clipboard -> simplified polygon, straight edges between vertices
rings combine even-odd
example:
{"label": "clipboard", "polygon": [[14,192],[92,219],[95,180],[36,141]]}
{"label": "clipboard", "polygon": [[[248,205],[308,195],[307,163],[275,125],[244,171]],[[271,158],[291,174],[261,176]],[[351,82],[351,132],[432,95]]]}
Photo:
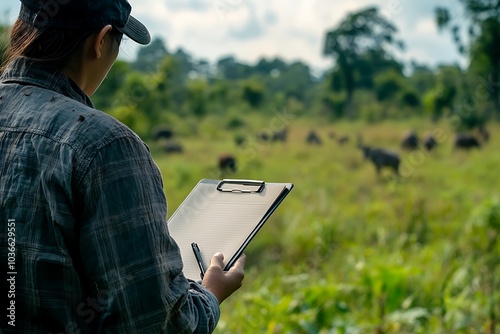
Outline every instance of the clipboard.
{"label": "clipboard", "polygon": [[294,186],[292,183],[270,183],[258,180],[226,179],[221,180],[201,179],[177,209],[167,221],[168,231],[179,246],[184,266],[183,271],[186,278],[198,281],[203,275],[215,253],[220,252],[224,254],[224,270],[229,270],[260,229],[285,198]]}

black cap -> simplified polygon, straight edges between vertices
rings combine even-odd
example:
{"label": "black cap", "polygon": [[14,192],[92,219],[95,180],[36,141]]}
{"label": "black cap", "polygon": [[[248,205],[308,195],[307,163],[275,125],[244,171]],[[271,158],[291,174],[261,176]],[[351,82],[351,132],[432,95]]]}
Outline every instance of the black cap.
{"label": "black cap", "polygon": [[38,27],[54,27],[63,29],[88,30],[99,29],[109,24],[136,42],[144,45],[149,43],[151,39],[150,35],[146,27],[131,15],[131,6],[127,0],[21,0],[22,5],[20,11],[19,18],[24,21]]}

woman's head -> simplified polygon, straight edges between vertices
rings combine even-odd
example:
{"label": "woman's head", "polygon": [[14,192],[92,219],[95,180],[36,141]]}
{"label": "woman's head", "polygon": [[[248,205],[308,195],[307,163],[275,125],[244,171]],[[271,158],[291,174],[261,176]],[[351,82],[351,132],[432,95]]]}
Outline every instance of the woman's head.
{"label": "woman's head", "polygon": [[[149,32],[142,24],[130,15],[131,8],[127,0],[44,0],[21,0],[22,4],[18,19],[11,29],[10,44],[5,55],[4,67],[17,57],[24,57],[40,63],[52,70],[62,71],[74,79],[74,75],[79,76],[79,71],[84,70],[81,63],[90,60],[93,66],[89,66],[87,71],[102,71],[106,73],[90,73],[92,78],[104,77],[109,69],[102,65],[109,64],[109,68],[116,58],[123,33],[140,44],[147,44],[150,40]],[[88,95],[92,94],[97,87],[90,87],[85,91]]]}
{"label": "woman's head", "polygon": [[107,25],[110,25],[133,40],[140,44],[148,44],[150,41],[150,36],[146,27],[131,15],[131,6],[127,0],[21,0],[21,7],[19,15],[19,19],[37,28],[55,28],[66,30],[95,31]]}
{"label": "woman's head", "polygon": [[[66,30],[58,28],[49,28],[37,27],[25,22],[18,18],[11,29],[10,36],[10,43],[5,55],[5,59],[4,64],[8,64],[17,57],[24,57],[40,63],[49,68],[55,70],[63,70],[66,66],[70,66],[71,60],[81,57],[85,40],[100,30]],[[122,38],[122,33],[115,29],[110,30],[110,36],[115,43],[117,52]]]}

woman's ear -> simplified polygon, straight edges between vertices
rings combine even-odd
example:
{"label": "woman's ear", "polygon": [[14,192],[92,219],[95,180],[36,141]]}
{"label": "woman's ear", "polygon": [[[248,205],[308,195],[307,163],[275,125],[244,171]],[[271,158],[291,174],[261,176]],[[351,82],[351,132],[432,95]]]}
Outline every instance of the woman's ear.
{"label": "woman's ear", "polygon": [[[112,30],[112,26],[110,25],[106,25],[98,32],[96,37],[95,38],[92,47],[93,51],[94,49],[94,54],[97,59],[98,59],[102,56],[105,42],[106,42],[106,35]],[[109,43],[109,39],[107,42]]]}

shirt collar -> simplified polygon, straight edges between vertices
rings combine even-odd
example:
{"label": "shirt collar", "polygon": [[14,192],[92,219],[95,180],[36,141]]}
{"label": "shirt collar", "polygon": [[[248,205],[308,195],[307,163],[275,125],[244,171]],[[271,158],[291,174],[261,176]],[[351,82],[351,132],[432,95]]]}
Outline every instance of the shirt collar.
{"label": "shirt collar", "polygon": [[13,60],[0,75],[0,82],[15,82],[38,86],[61,94],[84,104],[90,107],[94,108],[93,103],[83,90],[73,81],[61,72],[48,69],[41,64],[27,58],[21,57]]}

